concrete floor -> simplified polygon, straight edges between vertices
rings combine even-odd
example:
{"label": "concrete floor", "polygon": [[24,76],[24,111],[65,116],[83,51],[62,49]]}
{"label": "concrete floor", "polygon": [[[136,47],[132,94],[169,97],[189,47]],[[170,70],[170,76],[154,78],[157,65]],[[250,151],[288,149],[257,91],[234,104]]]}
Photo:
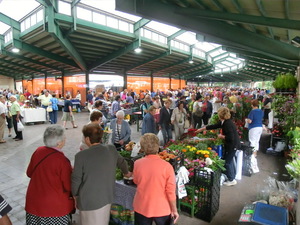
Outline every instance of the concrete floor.
{"label": "concrete floor", "polygon": [[[25,131],[23,132],[24,140],[16,142],[11,138],[7,138],[7,131],[5,134],[6,143],[0,145],[0,194],[4,196],[13,209],[9,215],[14,225],[21,225],[25,224],[25,213],[24,208],[26,191],[29,180],[25,173],[32,154],[38,146],[43,145],[42,136],[45,129],[49,124],[34,124],[25,126]],[[220,208],[213,220],[209,223],[181,214],[178,224],[191,225],[203,225],[207,224],[216,225],[236,225],[240,214],[243,207],[246,203],[250,203],[257,200],[258,191],[264,184],[264,180],[270,176],[281,180],[288,179],[284,168],[285,158],[277,156],[268,155],[263,153],[269,146],[270,135],[264,133],[261,146],[263,151],[260,151],[258,155],[258,163],[260,172],[249,177],[243,176],[236,186],[230,187],[221,186]],[[63,150],[66,156],[74,163],[74,156],[79,150],[79,144],[81,137],[81,127],[88,122],[88,112],[75,114],[76,123],[79,125],[77,129],[70,128],[72,124],[68,124],[69,128],[66,132],[67,139],[66,144]],[[141,134],[136,131],[136,125],[132,125],[132,141],[138,141]],[[74,215],[74,224],[78,224],[78,214]],[[60,112],[58,117],[61,118]],[[62,124],[60,120],[58,124]]]}

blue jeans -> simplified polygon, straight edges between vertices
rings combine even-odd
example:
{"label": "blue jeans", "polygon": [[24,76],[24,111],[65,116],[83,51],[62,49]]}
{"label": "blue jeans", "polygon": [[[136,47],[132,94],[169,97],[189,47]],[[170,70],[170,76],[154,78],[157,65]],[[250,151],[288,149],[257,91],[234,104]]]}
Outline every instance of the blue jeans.
{"label": "blue jeans", "polygon": [[167,125],[163,124],[162,123],[161,128],[164,140],[164,144],[167,144],[172,138],[172,132],[171,125]]}
{"label": "blue jeans", "polygon": [[46,121],[48,121],[48,116],[47,107],[49,106],[42,105],[42,108],[44,108],[46,113]]}
{"label": "blue jeans", "polygon": [[152,225],[153,220],[154,221],[156,225],[170,225],[171,223],[171,215],[164,216],[160,217],[152,217],[150,218],[146,217],[143,215],[136,212],[134,214],[135,225]]}
{"label": "blue jeans", "polygon": [[234,162],[233,159],[235,156],[236,151],[234,150],[226,151],[226,149],[225,148],[225,153],[223,158],[225,161],[225,167],[226,169],[225,173],[228,178],[229,182],[230,181],[234,180],[236,175],[236,171],[234,166]]}
{"label": "blue jeans", "polygon": [[51,124],[56,124],[57,122],[57,116],[58,110],[54,110],[51,112],[49,112],[49,116],[51,121]]}

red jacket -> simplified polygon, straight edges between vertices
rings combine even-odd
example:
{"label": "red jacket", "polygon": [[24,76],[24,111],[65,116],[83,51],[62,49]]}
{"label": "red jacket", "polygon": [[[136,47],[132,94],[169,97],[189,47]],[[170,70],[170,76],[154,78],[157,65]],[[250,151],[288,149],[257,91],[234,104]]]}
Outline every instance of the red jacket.
{"label": "red jacket", "polygon": [[[60,217],[69,214],[74,208],[74,204],[71,193],[71,178],[72,168],[70,162],[63,153],[55,149],[44,146],[38,148],[33,154],[27,170],[27,176],[31,179],[27,191],[25,209],[27,213],[42,217]],[[34,169],[35,166],[44,158],[46,158]],[[50,152],[56,152],[46,157]]]}

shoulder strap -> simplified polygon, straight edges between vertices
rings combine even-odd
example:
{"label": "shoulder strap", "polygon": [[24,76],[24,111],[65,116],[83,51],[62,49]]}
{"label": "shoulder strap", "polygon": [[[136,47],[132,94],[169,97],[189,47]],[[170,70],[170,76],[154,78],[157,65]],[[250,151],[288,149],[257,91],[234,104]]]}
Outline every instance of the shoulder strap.
{"label": "shoulder strap", "polygon": [[51,155],[57,153],[58,153],[58,151],[54,151],[48,154],[41,160],[37,163],[33,169],[32,174],[33,174],[37,167],[47,158]]}

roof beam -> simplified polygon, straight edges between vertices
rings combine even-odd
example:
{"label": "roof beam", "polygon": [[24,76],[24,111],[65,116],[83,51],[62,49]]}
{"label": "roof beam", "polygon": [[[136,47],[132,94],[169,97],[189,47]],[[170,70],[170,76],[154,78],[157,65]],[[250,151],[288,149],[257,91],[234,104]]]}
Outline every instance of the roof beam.
{"label": "roof beam", "polygon": [[135,23],[134,24],[134,32],[141,28],[145,26],[150,22],[152,21],[144,18],[143,18],[141,19]]}
{"label": "roof beam", "polygon": [[300,60],[300,49],[290,45],[255,33],[223,22],[209,19],[204,19],[200,20],[197,18],[190,17],[190,10],[188,16],[175,13],[184,9],[172,5],[166,4],[159,0],[143,1],[145,0],[129,0],[125,1],[121,0],[116,0],[116,9],[137,15],[156,20],[181,27],[183,29],[187,29],[199,33],[204,33],[209,40],[221,44],[225,44],[235,46],[247,46],[248,49],[256,49],[263,54],[265,53],[292,60]]}
{"label": "roof beam", "polygon": [[32,58],[25,57],[21,55],[14,53],[4,50],[2,50],[2,54],[10,57],[19,59],[25,61],[38,65],[52,69],[57,71],[61,71],[63,69],[60,69],[51,65],[35,60],[31,59]]}
{"label": "roof beam", "polygon": [[276,73],[284,72],[285,72],[285,73],[289,71],[288,69],[283,69],[275,67],[274,69],[274,67],[270,67],[263,65],[260,64],[256,62],[249,62],[249,60],[246,64],[246,68],[248,65],[248,67],[250,66],[254,66],[255,69],[255,66],[259,68],[260,69],[270,71],[268,70],[267,69],[267,68],[271,70],[274,70],[278,72]]}
{"label": "roof beam", "polygon": [[244,14],[232,13],[215,11],[209,10],[205,10],[189,8],[180,8],[174,10],[174,13],[182,15],[185,15],[199,17],[212,20],[227,21],[256,25],[266,26],[271,27],[284,28],[288,29],[299,30],[300,25],[300,21],[298,20],[293,20],[276,18],[272,17],[260,16],[256,16]]}
{"label": "roof beam", "polygon": [[[265,17],[267,17],[267,15],[265,11],[264,7],[261,0],[256,0],[256,3],[262,16]],[[274,40],[274,34],[272,28],[271,28],[268,26],[267,28],[270,35]]]}
{"label": "roof beam", "polygon": [[77,64],[74,61],[61,56],[42,49],[26,43],[20,40],[14,38],[13,41],[13,45],[17,48],[22,49],[31,53],[33,53],[47,58],[52,60],[56,61],[78,68]]}
{"label": "roof beam", "polygon": [[[284,0],[285,17],[286,19],[290,19],[289,6],[289,0]],[[288,40],[290,43],[291,39],[290,31],[288,28],[287,31]]]}
{"label": "roof beam", "polygon": [[115,59],[116,58],[129,52],[132,51],[138,47],[139,47],[139,40],[136,40],[132,42],[124,47],[119,49],[104,57],[97,60],[88,67],[89,72],[90,71]]}
{"label": "roof beam", "polygon": [[227,77],[227,75],[230,80],[231,78],[231,82],[233,77],[235,80],[245,80],[243,81],[248,80],[249,80],[249,76],[244,77],[242,76],[237,75],[239,74],[229,73],[225,73],[227,74],[223,73],[223,77]]}
{"label": "roof beam", "polygon": [[189,79],[190,77],[194,77],[200,75],[204,75],[209,73],[212,72],[212,67],[203,69],[190,73],[185,74],[184,77],[185,79]]}
{"label": "roof beam", "polygon": [[169,64],[160,68],[153,70],[153,73],[156,73],[163,70],[170,68],[174,66],[188,62],[192,59],[189,57],[189,58],[179,61],[175,63]]}
{"label": "roof beam", "polygon": [[[15,63],[11,62],[10,60],[0,59],[0,62],[8,64],[14,66],[12,67],[17,67],[16,66],[21,68],[30,70],[36,72],[40,73],[44,73],[44,71],[34,69],[34,68],[23,65],[22,65]],[[11,68],[13,69],[15,68]]]}
{"label": "roof beam", "polygon": [[[206,60],[204,63],[198,64],[191,67],[186,68],[179,70],[175,72],[170,73],[170,75],[174,75],[178,74],[179,75],[187,73],[190,69],[191,70],[201,67],[205,65],[209,65],[209,64]],[[204,69],[203,67],[202,69]],[[192,70],[191,72],[193,72]]]}
{"label": "roof beam", "polygon": [[42,5],[47,9],[48,6],[53,6],[55,10],[55,12],[58,12],[57,0],[35,0],[38,2]]}
{"label": "roof beam", "polygon": [[[261,76],[263,80],[268,80],[270,76],[265,75],[261,73],[259,75],[257,72],[246,70],[242,70],[244,71],[238,71],[243,74],[248,74],[253,76],[256,77],[260,75]],[[275,77],[271,77],[272,79]]]}
{"label": "roof beam", "polygon": [[0,13],[0,21],[3,22],[3,23],[15,28],[15,29],[20,30],[20,23],[17,21],[8,16],[4,15],[6,14]]}
{"label": "roof beam", "polygon": [[229,52],[233,52],[239,54],[250,56],[252,56],[256,57],[269,59],[274,60],[281,61],[285,63],[288,63],[292,65],[298,65],[299,61],[295,59],[290,60],[285,58],[283,58],[279,56],[271,54],[259,52],[257,51],[255,52],[243,49],[230,47],[223,46],[223,49]]}
{"label": "roof beam", "polygon": [[245,69],[243,70],[251,71],[255,71],[266,75],[267,76],[272,77],[277,76],[278,73],[277,72],[273,72],[265,69],[259,68],[252,66],[248,65],[242,69]]}
{"label": "roof beam", "polygon": [[180,30],[167,37],[167,41],[168,43],[172,40],[184,33],[186,32],[186,30],[180,29]]}
{"label": "roof beam", "polygon": [[[238,1],[239,0],[232,0],[233,5],[234,5],[239,12],[241,14],[245,14],[243,9],[240,5]],[[255,27],[251,24],[250,23],[250,27],[255,34],[256,32],[256,31]]]}
{"label": "roof beam", "polygon": [[144,61],[131,66],[127,68],[126,67],[126,71],[129,71],[136,68],[146,64],[152,62],[156,60],[167,56],[171,54],[171,52],[169,51],[167,51],[159,55],[153,57]]}
{"label": "roof beam", "polygon": [[296,70],[296,65],[287,64],[274,61],[275,60],[270,60],[263,58],[256,57],[252,56],[248,56],[244,55],[240,54],[242,55],[239,55],[239,57],[245,59],[258,62],[261,63],[269,65],[280,66],[278,67]]}
{"label": "roof beam", "polygon": [[70,56],[76,63],[81,70],[84,71],[87,69],[86,63],[85,62],[81,56],[72,44],[67,37],[64,37],[59,26],[56,24],[55,19],[55,10],[53,5],[48,5],[46,9],[48,13],[48,25],[47,30],[51,35]]}
{"label": "roof beam", "polygon": [[81,0],[72,0],[71,6],[72,8],[78,4]]}

